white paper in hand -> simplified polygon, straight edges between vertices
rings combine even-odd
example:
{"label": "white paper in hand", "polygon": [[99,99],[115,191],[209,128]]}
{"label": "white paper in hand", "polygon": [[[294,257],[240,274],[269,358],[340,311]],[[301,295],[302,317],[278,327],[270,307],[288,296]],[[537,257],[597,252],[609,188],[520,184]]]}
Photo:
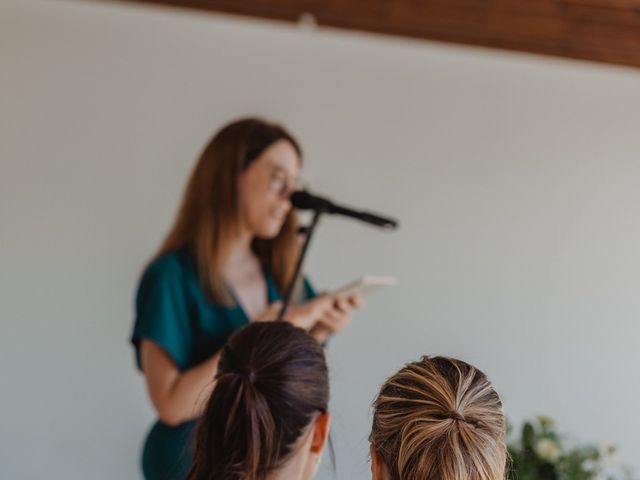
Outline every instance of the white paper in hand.
{"label": "white paper in hand", "polygon": [[349,297],[357,294],[364,296],[372,292],[381,288],[396,285],[398,282],[397,278],[393,276],[380,276],[366,275],[332,292],[332,296]]}

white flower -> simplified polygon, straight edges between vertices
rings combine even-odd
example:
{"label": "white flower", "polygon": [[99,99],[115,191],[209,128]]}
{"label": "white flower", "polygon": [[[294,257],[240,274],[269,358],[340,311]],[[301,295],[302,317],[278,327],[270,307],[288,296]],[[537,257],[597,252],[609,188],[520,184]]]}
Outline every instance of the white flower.
{"label": "white flower", "polygon": [[601,444],[599,447],[599,457],[603,466],[609,468],[617,466],[619,462],[618,461],[617,449],[614,445],[608,444]]}
{"label": "white flower", "polygon": [[558,458],[560,453],[560,449],[558,444],[554,440],[547,438],[541,438],[535,445],[534,449],[537,455],[542,459],[551,462],[555,462]]}

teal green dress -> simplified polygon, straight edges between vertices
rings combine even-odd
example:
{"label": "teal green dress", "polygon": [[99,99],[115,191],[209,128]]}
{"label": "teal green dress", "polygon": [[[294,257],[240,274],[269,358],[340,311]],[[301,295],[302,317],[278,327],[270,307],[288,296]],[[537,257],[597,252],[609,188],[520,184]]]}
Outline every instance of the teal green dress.
{"label": "teal green dress", "polygon": [[[136,297],[136,316],[131,341],[135,347],[137,364],[140,369],[140,339],[147,339],[155,342],[167,352],[181,371],[187,370],[208,359],[219,350],[234,332],[249,322],[247,315],[239,305],[225,306],[214,304],[206,297],[200,287],[193,261],[186,251],[180,250],[156,258],[147,268],[143,274]],[[148,434],[143,449],[142,464],[145,480],[184,480],[191,466],[192,436],[196,421],[189,421],[175,427],[164,424],[161,420],[157,420]],[[268,303],[279,300],[281,296],[271,275],[265,272]],[[304,298],[311,298],[316,295],[310,284],[305,280]]]}

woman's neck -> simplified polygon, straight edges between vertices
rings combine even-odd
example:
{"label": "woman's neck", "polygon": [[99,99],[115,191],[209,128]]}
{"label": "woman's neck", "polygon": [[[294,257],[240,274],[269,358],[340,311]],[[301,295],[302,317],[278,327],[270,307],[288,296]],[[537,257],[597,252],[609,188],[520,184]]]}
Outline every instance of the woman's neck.
{"label": "woman's neck", "polygon": [[314,428],[307,428],[307,432],[298,439],[293,449],[292,453],[281,468],[267,476],[267,480],[311,480],[315,475],[318,465],[319,456],[310,454],[312,439],[313,441]]}
{"label": "woman's neck", "polygon": [[245,264],[254,260],[255,258],[251,245],[252,245],[253,235],[247,231],[241,231],[236,238],[232,241],[227,262],[228,267],[235,268],[233,267]]}
{"label": "woman's neck", "polygon": [[268,475],[266,480],[307,480],[308,476],[306,470],[306,465],[305,458],[296,458],[294,457],[287,462],[278,470]]}

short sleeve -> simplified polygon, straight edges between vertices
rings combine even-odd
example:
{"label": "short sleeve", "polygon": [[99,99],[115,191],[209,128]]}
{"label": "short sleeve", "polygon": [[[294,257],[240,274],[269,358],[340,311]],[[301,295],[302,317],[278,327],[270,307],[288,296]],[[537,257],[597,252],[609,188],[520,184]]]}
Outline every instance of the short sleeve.
{"label": "short sleeve", "polygon": [[193,340],[189,317],[189,310],[183,269],[179,259],[176,255],[168,254],[153,261],[144,272],[138,288],[136,299],[136,316],[131,340],[136,350],[137,367],[141,369],[140,356],[140,340],[145,339],[153,341],[165,350],[181,370],[185,369],[189,362],[189,352]]}

